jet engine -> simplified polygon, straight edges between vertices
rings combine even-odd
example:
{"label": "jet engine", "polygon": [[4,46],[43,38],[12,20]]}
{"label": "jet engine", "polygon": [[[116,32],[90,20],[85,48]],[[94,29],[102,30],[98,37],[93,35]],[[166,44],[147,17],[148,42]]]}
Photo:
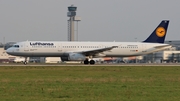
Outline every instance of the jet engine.
{"label": "jet engine", "polygon": [[86,58],[87,57],[82,54],[76,53],[69,53],[67,54],[66,54],[62,57],[61,58],[62,61],[84,61]]}

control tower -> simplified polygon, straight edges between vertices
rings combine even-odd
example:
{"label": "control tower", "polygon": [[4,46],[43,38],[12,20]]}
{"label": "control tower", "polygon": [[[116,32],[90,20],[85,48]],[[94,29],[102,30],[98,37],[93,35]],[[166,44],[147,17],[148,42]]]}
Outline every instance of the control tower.
{"label": "control tower", "polygon": [[[76,13],[77,7],[76,7],[72,5],[68,7],[68,11],[69,11],[67,14],[68,18],[69,16],[70,18],[68,21],[68,41],[75,41],[74,28],[74,21],[78,21],[76,22],[79,23],[77,22],[81,20],[80,17],[76,17]],[[78,24],[77,26],[77,35],[78,33]]]}

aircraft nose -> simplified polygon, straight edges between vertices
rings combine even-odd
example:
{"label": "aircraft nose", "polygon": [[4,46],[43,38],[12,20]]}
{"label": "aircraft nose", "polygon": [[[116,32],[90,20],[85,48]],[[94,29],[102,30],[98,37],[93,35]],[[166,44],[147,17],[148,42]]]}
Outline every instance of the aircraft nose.
{"label": "aircraft nose", "polygon": [[14,51],[10,48],[9,47],[6,51],[7,54],[12,54],[13,52]]}

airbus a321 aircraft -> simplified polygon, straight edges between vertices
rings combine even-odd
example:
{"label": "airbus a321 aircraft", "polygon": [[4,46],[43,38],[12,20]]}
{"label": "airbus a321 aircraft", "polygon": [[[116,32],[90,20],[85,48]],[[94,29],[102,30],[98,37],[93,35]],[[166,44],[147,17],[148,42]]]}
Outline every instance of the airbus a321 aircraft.
{"label": "airbus a321 aircraft", "polygon": [[15,44],[11,47],[6,50],[7,53],[11,55],[19,56],[23,56],[26,58],[24,64],[27,64],[27,57],[61,57],[62,61],[84,61],[84,64],[95,64],[95,62],[92,58],[101,57],[121,57],[136,56],[148,54],[154,52],[160,51],[170,47],[172,46],[168,44],[164,44],[164,41],[166,34],[169,22],[169,20],[163,20],[152,33],[145,41],[141,42],[74,42],[44,41],[29,41],[19,42]]}

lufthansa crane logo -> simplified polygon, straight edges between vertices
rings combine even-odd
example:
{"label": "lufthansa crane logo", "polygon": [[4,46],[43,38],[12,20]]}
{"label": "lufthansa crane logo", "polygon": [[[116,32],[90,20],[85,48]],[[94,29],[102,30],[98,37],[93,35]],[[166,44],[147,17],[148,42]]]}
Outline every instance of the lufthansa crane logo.
{"label": "lufthansa crane logo", "polygon": [[164,36],[166,32],[164,28],[162,27],[158,27],[156,30],[156,35],[159,37],[164,37]]}

